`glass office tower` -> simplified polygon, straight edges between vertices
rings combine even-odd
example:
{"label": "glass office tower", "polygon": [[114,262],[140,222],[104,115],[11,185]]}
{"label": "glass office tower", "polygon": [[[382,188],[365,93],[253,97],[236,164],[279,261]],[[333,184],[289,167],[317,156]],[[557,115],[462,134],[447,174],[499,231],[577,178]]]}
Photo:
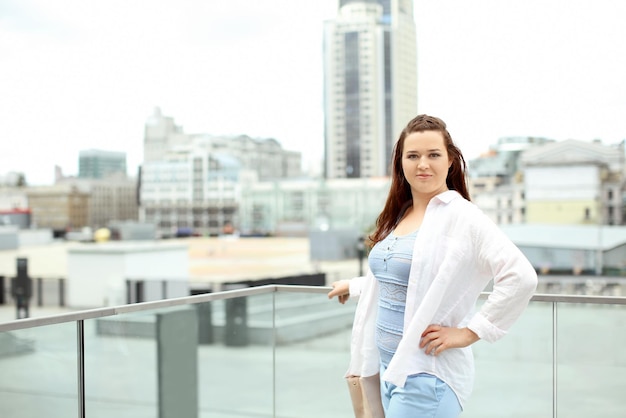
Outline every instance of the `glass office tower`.
{"label": "glass office tower", "polygon": [[325,108],[325,177],[330,178],[353,178],[387,176],[392,147],[403,126],[417,113],[416,33],[411,0],[340,0],[337,18],[326,22],[324,38]]}

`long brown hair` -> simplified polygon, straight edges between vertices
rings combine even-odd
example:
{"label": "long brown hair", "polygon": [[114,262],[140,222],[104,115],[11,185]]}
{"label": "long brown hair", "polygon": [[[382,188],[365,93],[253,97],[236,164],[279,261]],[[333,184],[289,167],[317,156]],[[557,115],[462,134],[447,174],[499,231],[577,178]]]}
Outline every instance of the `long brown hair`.
{"label": "long brown hair", "polygon": [[394,147],[392,159],[392,175],[390,191],[383,210],[377,219],[375,232],[368,237],[372,246],[383,239],[393,230],[404,210],[412,204],[412,196],[409,184],[405,178],[402,166],[402,156],[405,139],[412,132],[437,131],[442,133],[449,158],[452,162],[447,174],[446,183],[448,189],[456,191],[467,200],[471,200],[468,192],[466,178],[466,163],[461,152],[452,140],[445,123],[439,118],[422,114],[417,116],[408,123],[401,133],[399,138]]}

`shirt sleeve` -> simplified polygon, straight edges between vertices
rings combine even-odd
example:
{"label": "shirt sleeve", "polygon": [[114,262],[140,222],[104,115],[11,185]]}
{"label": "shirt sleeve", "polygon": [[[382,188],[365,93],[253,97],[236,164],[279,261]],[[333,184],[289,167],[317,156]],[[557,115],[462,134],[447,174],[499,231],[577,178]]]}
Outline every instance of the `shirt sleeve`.
{"label": "shirt sleeve", "polygon": [[357,301],[361,294],[363,290],[367,276],[359,276],[349,280],[349,292],[351,300]]}
{"label": "shirt sleeve", "polygon": [[480,338],[489,342],[493,342],[503,337],[527,306],[536,289],[538,281],[536,271],[524,255],[502,231],[499,227],[483,214],[481,222],[476,223],[475,239],[478,267],[485,273],[493,278],[493,291],[480,309],[469,322],[468,328],[475,332]]}

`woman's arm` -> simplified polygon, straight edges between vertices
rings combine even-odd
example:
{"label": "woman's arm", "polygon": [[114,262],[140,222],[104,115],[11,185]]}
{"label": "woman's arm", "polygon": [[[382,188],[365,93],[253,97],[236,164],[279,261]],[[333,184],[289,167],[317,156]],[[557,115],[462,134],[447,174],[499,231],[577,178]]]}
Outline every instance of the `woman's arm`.
{"label": "woman's arm", "polygon": [[362,291],[363,286],[367,276],[362,276],[351,279],[346,279],[335,282],[330,285],[334,288],[327,294],[330,300],[337,295],[339,303],[343,304],[351,297],[357,300]]}
{"label": "woman's arm", "polygon": [[421,349],[425,349],[426,353],[436,356],[446,349],[466,347],[481,339],[475,332],[468,328],[463,328],[445,327],[437,325],[429,325],[422,334],[419,346]]}
{"label": "woman's arm", "polygon": [[482,339],[492,342],[502,337],[523,312],[534,293],[538,282],[536,271],[524,255],[502,231],[502,230],[484,215],[483,221],[476,224],[480,226],[476,230],[477,260],[477,267],[493,278],[493,291],[481,308],[471,320],[468,327]]}

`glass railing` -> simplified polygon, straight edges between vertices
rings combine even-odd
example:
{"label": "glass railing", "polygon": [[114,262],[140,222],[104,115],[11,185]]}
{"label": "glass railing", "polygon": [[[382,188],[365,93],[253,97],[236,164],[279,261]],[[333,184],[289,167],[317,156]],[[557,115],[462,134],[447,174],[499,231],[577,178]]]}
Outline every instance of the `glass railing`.
{"label": "glass railing", "polygon": [[503,339],[493,344],[480,341],[473,346],[476,360],[476,379],[474,392],[463,417],[569,417],[626,417],[626,403],[622,393],[625,388],[626,360],[622,354],[626,338],[626,298],[547,295],[538,295],[533,298],[528,308]]}
{"label": "glass railing", "polygon": [[18,329],[8,332],[0,332],[0,417],[76,417],[79,400],[78,385],[78,370],[77,327],[75,322],[65,322],[22,329]]}
{"label": "glass railing", "polygon": [[[0,324],[0,417],[112,417],[131,418],[206,417],[352,417],[351,403],[343,376],[349,360],[349,336],[355,304],[341,305],[326,298],[329,288],[272,285],[239,290],[28,319]],[[476,378],[474,393],[462,415],[466,417],[626,417],[625,386],[626,359],[622,354],[626,336],[626,298],[536,295],[524,314],[504,339],[493,344],[481,341],[475,344]]]}

